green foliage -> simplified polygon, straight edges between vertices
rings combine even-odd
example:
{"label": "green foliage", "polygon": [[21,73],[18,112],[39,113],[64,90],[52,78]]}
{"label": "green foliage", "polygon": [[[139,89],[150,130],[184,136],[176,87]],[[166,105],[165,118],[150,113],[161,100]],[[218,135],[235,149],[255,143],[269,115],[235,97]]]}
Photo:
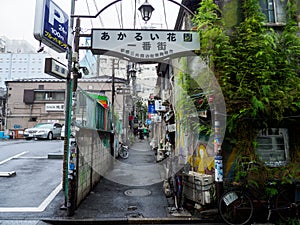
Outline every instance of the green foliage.
{"label": "green foliage", "polygon": [[[264,25],[265,18],[259,6],[258,0],[244,0],[242,6],[244,19],[230,36],[226,34],[222,20],[218,15],[220,11],[212,0],[205,0],[201,2],[198,12],[193,21],[196,25],[201,38],[200,42],[202,47],[201,55],[209,55],[211,67],[218,76],[226,102],[227,111],[230,116],[228,126],[228,130],[233,132],[242,123],[250,123],[255,125],[257,129],[261,128],[261,117],[264,121],[263,124],[267,124],[275,119],[279,121],[283,119],[287,112],[299,110],[299,88],[300,40],[296,33],[297,29],[295,20],[289,19],[287,25],[282,33],[278,33]],[[293,18],[295,8],[293,4],[289,1],[290,14],[289,18]]]}
{"label": "green foliage", "polygon": [[[227,131],[226,136],[233,144],[233,151],[237,151],[241,157],[246,156],[256,159],[255,150],[255,140],[257,131],[265,127],[273,126],[300,111],[300,56],[300,38],[297,34],[296,9],[296,1],[292,0],[288,1],[287,8],[287,23],[281,32],[276,31],[269,27],[265,26],[265,17],[261,10],[258,0],[246,0],[242,1],[242,5],[243,19],[239,25],[230,31],[224,29],[220,10],[212,0],[203,0],[193,21],[197,28],[200,36],[201,50],[200,55],[209,59],[210,67],[216,75],[222,89],[226,105],[228,115],[227,122]],[[294,175],[297,172],[284,168]],[[291,176],[287,176],[288,181]]]}
{"label": "green foliage", "polygon": [[[180,94],[178,97],[176,104],[176,111],[177,113],[176,118],[178,118],[183,129],[190,132],[203,135],[205,136],[211,134],[211,126],[210,121],[203,119],[199,116],[199,112],[203,110],[208,110],[208,103],[206,97],[198,94],[204,91],[199,87],[196,81],[191,78],[190,74],[185,72],[181,71],[178,76],[177,85],[180,86]],[[203,102],[199,103],[199,98],[203,98]]]}

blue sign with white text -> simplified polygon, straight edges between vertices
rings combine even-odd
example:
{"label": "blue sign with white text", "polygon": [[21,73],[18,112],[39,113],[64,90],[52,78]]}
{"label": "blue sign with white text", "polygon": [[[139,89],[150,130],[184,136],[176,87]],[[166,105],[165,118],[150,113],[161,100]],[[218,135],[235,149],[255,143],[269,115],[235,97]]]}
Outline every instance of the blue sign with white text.
{"label": "blue sign with white text", "polygon": [[148,104],[148,113],[154,114],[157,113],[155,109],[155,107],[154,103],[152,104]]}
{"label": "blue sign with white text", "polygon": [[54,2],[50,0],[46,0],[44,19],[44,21],[43,38],[50,42],[58,48],[61,52],[65,52],[67,50],[68,44],[68,34],[69,18],[67,14],[57,6]]}

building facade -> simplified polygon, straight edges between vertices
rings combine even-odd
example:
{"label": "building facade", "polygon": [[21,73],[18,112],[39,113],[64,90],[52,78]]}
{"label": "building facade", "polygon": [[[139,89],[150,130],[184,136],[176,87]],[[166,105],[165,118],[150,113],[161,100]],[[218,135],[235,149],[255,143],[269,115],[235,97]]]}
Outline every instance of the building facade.
{"label": "building facade", "polygon": [[[65,121],[65,108],[66,84],[64,80],[52,78],[45,78],[35,79],[22,79],[6,81],[7,95],[6,111],[4,119],[4,127],[6,131],[17,130],[23,130],[26,128],[31,127],[37,123],[44,122],[58,122],[64,125]],[[111,101],[112,85],[111,77],[105,76],[93,79],[79,79],[78,86],[83,90],[90,93],[106,95]],[[114,112],[123,115],[123,108],[124,104],[123,95],[115,95],[114,104]],[[126,81],[123,79],[115,78],[115,86],[123,85]]]}

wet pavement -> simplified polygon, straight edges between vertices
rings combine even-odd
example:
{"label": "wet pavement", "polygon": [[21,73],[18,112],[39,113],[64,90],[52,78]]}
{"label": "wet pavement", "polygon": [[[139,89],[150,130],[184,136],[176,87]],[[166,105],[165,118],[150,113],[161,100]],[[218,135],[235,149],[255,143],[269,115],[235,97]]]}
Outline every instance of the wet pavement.
{"label": "wet pavement", "polygon": [[[113,169],[103,176],[103,177],[87,197],[76,210],[74,216],[68,217],[66,211],[57,212],[59,213],[51,218],[44,218],[43,221],[52,224],[187,224],[197,224],[202,223],[213,224],[215,220],[216,211],[211,218],[199,218],[199,215],[193,217],[188,211],[181,211],[174,216],[174,205],[171,199],[166,198],[163,188],[164,173],[164,169],[162,164],[156,162],[155,152],[151,148],[148,140],[142,140],[136,139],[136,142],[129,148],[129,157],[126,159],[117,159]],[[222,224],[224,223],[214,223],[216,224]]]}
{"label": "wet pavement", "polygon": [[[167,199],[164,193],[163,187],[164,173],[164,169],[162,164],[156,162],[155,152],[151,148],[148,140],[142,140],[136,139],[136,142],[129,148],[129,157],[126,159],[118,159],[115,161],[114,168],[106,174],[103,177],[93,190],[88,196],[80,205],[76,210],[74,216],[68,218],[65,211],[60,213],[55,217],[42,220],[54,224],[78,223],[105,224],[126,224],[130,223],[135,224],[175,224],[194,223],[205,222],[198,217],[191,217],[190,213],[182,211],[174,216],[174,205],[171,199]],[[215,222],[212,218],[211,222]]]}
{"label": "wet pavement", "polygon": [[0,225],[37,225],[60,224],[141,224],[224,224],[219,218],[216,209],[211,209],[201,212],[192,207],[183,210],[177,211],[175,207],[172,198],[167,198],[163,191],[164,170],[163,164],[157,163],[155,153],[151,148],[148,140],[142,140],[136,139],[136,142],[130,147],[128,159],[116,159],[113,169],[103,176],[100,181],[75,211],[74,216],[68,216],[64,207],[65,198],[62,189],[51,202],[45,210],[41,212],[5,213],[0,213]]}

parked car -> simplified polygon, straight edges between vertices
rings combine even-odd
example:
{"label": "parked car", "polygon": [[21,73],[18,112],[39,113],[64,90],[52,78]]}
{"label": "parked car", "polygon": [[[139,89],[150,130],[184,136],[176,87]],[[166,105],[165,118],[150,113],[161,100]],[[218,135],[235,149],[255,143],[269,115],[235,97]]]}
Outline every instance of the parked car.
{"label": "parked car", "polygon": [[51,140],[55,138],[60,138],[61,135],[62,125],[58,123],[39,123],[34,126],[35,127],[25,129],[23,135],[26,140],[29,140],[33,138],[42,139],[47,139]]}
{"label": "parked car", "polygon": [[61,135],[60,136],[63,141],[65,137],[65,125],[63,125],[61,131]]}

